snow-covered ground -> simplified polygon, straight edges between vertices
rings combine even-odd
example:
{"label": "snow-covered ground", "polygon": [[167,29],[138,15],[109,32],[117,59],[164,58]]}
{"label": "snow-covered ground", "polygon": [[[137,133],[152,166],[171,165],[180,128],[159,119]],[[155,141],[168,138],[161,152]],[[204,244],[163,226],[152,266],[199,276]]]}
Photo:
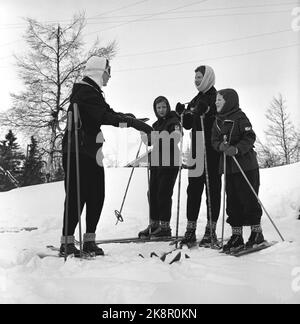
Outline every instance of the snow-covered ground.
{"label": "snow-covered ground", "polygon": [[[143,303],[199,304],[204,303],[300,303],[300,222],[298,218],[300,206],[300,164],[293,165],[261,171],[261,199],[283,235],[286,241],[266,250],[240,258],[222,255],[216,251],[199,248],[191,251],[184,251],[192,257],[171,265],[149,257],[151,251],[158,253],[170,250],[168,243],[125,244],[112,244],[103,246],[107,256],[90,261],[81,261],[77,259],[69,259],[65,264],[63,259],[49,257],[40,260],[36,255],[37,252],[47,252],[45,246],[50,244],[58,246],[61,233],[64,193],[63,182],[23,188],[0,194],[0,303],[96,303],[100,304]],[[148,224],[148,213],[146,196],[147,184],[146,169],[136,169],[123,212],[125,222],[115,225],[114,210],[120,208],[130,169],[106,169],[106,199],[102,217],[98,226],[97,239],[113,238],[134,236]],[[184,233],[186,220],[185,219],[187,175],[184,170],[182,177],[183,181],[181,207],[180,234]],[[265,215],[263,222],[265,235],[268,240],[281,240]],[[198,236],[202,236],[206,220],[204,203],[199,217]],[[24,227],[39,227],[36,231],[15,233],[14,229]],[[177,193],[177,189],[174,194],[174,210],[172,224],[175,230],[175,224]],[[226,236],[230,236],[230,229],[226,225]],[[245,239],[249,238],[249,230],[245,231]],[[145,259],[138,257],[139,252],[144,255]],[[219,235],[221,230],[221,221],[218,227]]]}

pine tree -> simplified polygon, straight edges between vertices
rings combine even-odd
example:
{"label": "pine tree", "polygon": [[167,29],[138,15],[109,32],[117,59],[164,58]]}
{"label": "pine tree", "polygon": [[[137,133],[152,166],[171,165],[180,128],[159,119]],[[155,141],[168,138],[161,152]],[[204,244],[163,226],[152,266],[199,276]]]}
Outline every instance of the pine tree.
{"label": "pine tree", "polygon": [[8,173],[15,179],[19,180],[22,173],[24,158],[24,154],[20,150],[20,148],[17,142],[17,138],[13,132],[10,129],[5,138],[5,140],[1,141],[0,148],[0,165],[3,171],[1,173],[0,178],[0,190],[8,190],[14,188],[16,184],[12,183],[14,182],[8,175]]}
{"label": "pine tree", "polygon": [[41,158],[41,154],[39,153],[37,140],[32,135],[31,139],[31,143],[29,146],[29,150],[28,155],[25,161],[23,174],[22,177],[22,186],[26,186],[39,184],[44,182],[43,179],[43,172],[42,174],[43,163]]}

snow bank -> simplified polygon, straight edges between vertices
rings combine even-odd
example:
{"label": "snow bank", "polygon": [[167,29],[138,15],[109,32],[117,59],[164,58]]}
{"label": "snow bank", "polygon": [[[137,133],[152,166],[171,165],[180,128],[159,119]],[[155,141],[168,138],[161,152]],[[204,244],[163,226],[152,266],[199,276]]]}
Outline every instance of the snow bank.
{"label": "snow bank", "polygon": [[[125,244],[112,244],[103,246],[107,256],[91,261],[81,261],[72,258],[65,264],[62,259],[51,257],[40,260],[36,255],[37,252],[47,252],[45,246],[50,244],[58,245],[61,233],[64,190],[62,182],[17,189],[0,194],[0,303],[188,303],[289,303],[300,303],[300,293],[293,289],[293,271],[300,266],[300,222],[297,218],[300,210],[300,163],[293,165],[265,170],[261,170],[261,188],[260,197],[266,208],[287,241],[293,241],[278,244],[262,252],[238,259],[222,255],[215,251],[200,249],[185,252],[191,257],[171,266],[167,262],[163,263],[158,259],[149,257],[151,252],[161,253],[170,249],[169,243]],[[146,195],[147,187],[146,169],[136,169],[123,211],[124,223],[115,224],[114,210],[119,209],[131,169],[106,169],[106,198],[103,212],[97,232],[97,239],[134,236],[148,223],[148,211]],[[180,224],[180,234],[184,233],[185,221],[187,174],[184,170],[182,177],[182,186]],[[266,238],[279,241],[279,237],[268,219],[264,216],[263,223]],[[204,205],[199,216],[198,236],[202,235],[206,221],[206,209]],[[14,233],[11,228],[38,227],[37,231]],[[177,189],[174,194],[172,226],[175,230]],[[230,229],[226,227],[226,235],[230,234]],[[141,252],[146,259],[138,257]]]}

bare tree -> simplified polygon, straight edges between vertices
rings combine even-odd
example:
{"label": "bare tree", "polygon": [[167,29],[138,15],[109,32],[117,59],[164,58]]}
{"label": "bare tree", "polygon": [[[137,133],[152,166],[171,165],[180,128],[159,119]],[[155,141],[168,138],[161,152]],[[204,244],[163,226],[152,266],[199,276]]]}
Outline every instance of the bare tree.
{"label": "bare tree", "polygon": [[282,159],[280,164],[289,164],[297,161],[297,155],[299,157],[299,133],[296,131],[294,126],[287,111],[287,108],[284,100],[281,94],[279,94],[278,98],[274,97],[269,109],[267,110],[266,117],[270,121],[267,131],[265,132],[268,144],[264,146],[269,152],[274,157],[278,156]]}
{"label": "bare tree", "polygon": [[115,54],[115,42],[100,48],[98,38],[87,52],[83,50],[82,32],[86,21],[83,13],[74,17],[71,23],[64,27],[53,24],[44,24],[30,18],[26,18],[28,25],[27,31],[24,37],[30,49],[28,54],[24,56],[15,56],[20,79],[24,82],[25,90],[18,94],[12,93],[13,107],[5,113],[0,116],[1,125],[17,128],[26,133],[37,137],[48,157],[48,171],[53,174],[53,163],[55,155],[60,152],[60,144],[64,128],[69,97],[73,83],[78,79],[88,59],[93,56],[102,56],[110,58]]}
{"label": "bare tree", "polygon": [[263,144],[257,137],[256,145],[255,145],[258,156],[258,162],[260,167],[263,168],[269,168],[277,166],[281,164],[281,157],[272,151],[271,147],[267,146],[269,145]]}

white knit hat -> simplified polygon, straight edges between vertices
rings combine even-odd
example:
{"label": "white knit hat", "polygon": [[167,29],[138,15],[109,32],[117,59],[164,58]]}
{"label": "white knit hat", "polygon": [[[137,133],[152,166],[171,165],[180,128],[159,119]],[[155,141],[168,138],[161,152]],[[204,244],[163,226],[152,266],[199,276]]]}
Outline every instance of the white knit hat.
{"label": "white knit hat", "polygon": [[101,89],[103,85],[103,80],[102,78],[103,74],[109,63],[107,59],[103,57],[93,56],[88,60],[84,72],[84,76],[86,76],[92,79],[98,84]]}

